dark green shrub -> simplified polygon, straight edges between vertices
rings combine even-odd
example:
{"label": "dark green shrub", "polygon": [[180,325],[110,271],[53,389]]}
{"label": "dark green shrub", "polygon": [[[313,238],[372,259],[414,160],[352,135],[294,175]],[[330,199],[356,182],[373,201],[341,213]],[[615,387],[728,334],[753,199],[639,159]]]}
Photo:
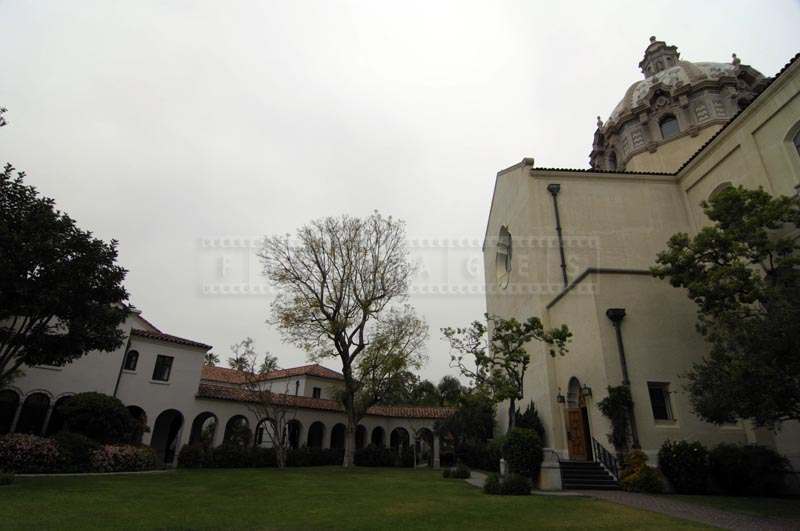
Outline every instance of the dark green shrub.
{"label": "dark green shrub", "polygon": [[[399,455],[396,465],[397,466],[405,468],[412,468],[415,466],[414,459],[414,450],[410,445],[401,449]],[[341,465],[341,462],[337,463]]]}
{"label": "dark green shrub", "polygon": [[59,459],[61,463],[61,471],[66,472],[87,472],[91,469],[92,456],[94,452],[100,449],[102,445],[94,440],[78,433],[64,432],[60,432],[53,437],[57,446],[59,454]]}
{"label": "dark green shrub", "polygon": [[223,444],[213,449],[212,454],[212,461],[211,466],[218,468],[248,468],[252,466],[251,453],[249,450],[237,444]]}
{"label": "dark green shrub", "polygon": [[64,427],[66,431],[78,433],[104,444],[137,444],[141,439],[144,427],[140,422],[135,419],[121,401],[113,397],[98,392],[87,392],[74,395],[62,406],[62,413],[64,420]]}
{"label": "dark green shrub", "polygon": [[200,441],[189,445],[184,445],[179,452],[177,462],[179,467],[184,468],[205,468],[211,466],[213,462],[213,450]]}
{"label": "dark green shrub", "polygon": [[774,450],[763,446],[755,445],[736,445],[723,443],[714,448],[710,454],[711,474],[716,486],[728,495],[745,496],[773,496],[781,494],[785,487],[785,477],[789,469],[788,461]]}
{"label": "dark green shrub", "polygon": [[497,495],[502,494],[502,486],[500,478],[498,474],[493,473],[488,475],[485,481],[483,489],[486,494]]}
{"label": "dark green shrub", "polygon": [[532,488],[532,484],[529,478],[519,474],[511,473],[502,479],[501,492],[502,495],[530,495]]}
{"label": "dark green shrub", "polygon": [[14,483],[15,477],[13,473],[8,473],[0,472],[0,486],[10,485]]}
{"label": "dark green shrub", "polygon": [[271,448],[256,447],[251,450],[251,466],[258,468],[268,468],[277,467],[277,458],[275,450]]}
{"label": "dark green shrub", "polygon": [[152,448],[140,445],[105,445],[92,453],[91,468],[92,472],[127,472],[153,470],[159,468],[158,459],[156,453]]}
{"label": "dark green shrub", "polygon": [[466,479],[471,477],[471,473],[470,468],[463,464],[464,463],[460,463],[452,470],[451,477],[461,479]]}
{"label": "dark green shrub", "polygon": [[658,494],[663,493],[664,489],[663,480],[661,474],[655,469],[649,466],[645,465],[634,472],[623,477],[620,483],[620,487],[625,491]]}
{"label": "dark green shrub", "polygon": [[620,452],[627,450],[629,446],[630,424],[630,412],[633,407],[633,402],[629,387],[625,385],[611,386],[607,388],[608,396],[597,403],[597,405],[603,415],[609,419],[612,425],[611,441],[616,450]]}
{"label": "dark green shrub", "polygon": [[[313,448],[305,447],[294,449],[290,449],[287,454],[287,466],[292,467],[305,467],[322,466],[341,465],[343,460],[344,454],[343,450]],[[374,465],[377,466],[385,466],[383,465]]]}
{"label": "dark green shrub", "polygon": [[453,467],[457,460],[454,452],[450,451],[440,451],[440,466],[445,467]]}
{"label": "dark green shrub", "polygon": [[707,449],[699,442],[678,441],[674,442],[668,440],[664,442],[658,454],[658,462],[659,468],[677,493],[686,494],[701,494],[706,492],[709,478],[709,458]]}
{"label": "dark green shrub", "polygon": [[442,472],[442,477],[446,479],[451,477],[451,469],[449,468],[445,468]]}
{"label": "dark green shrub", "polygon": [[501,450],[503,438],[496,440],[483,443],[463,443],[456,448],[456,456],[458,461],[462,462],[471,468],[475,469],[498,472],[499,470],[499,463],[502,456]]}
{"label": "dark green shrub", "polygon": [[506,437],[505,441],[502,447],[502,455],[508,464],[509,470],[512,473],[519,474],[529,478],[537,478],[543,458],[543,450],[541,442],[539,438],[534,431],[523,428],[514,428]]}
{"label": "dark green shrub", "polygon": [[516,412],[515,417],[515,427],[530,429],[534,431],[538,436],[544,447],[546,444],[546,431],[544,425],[539,416],[535,405],[532,400],[528,405],[524,413]]}
{"label": "dark green shrub", "polygon": [[391,467],[395,466],[396,455],[396,451],[388,448],[372,445],[366,447],[355,451],[354,458],[354,462],[357,466],[374,467]]}

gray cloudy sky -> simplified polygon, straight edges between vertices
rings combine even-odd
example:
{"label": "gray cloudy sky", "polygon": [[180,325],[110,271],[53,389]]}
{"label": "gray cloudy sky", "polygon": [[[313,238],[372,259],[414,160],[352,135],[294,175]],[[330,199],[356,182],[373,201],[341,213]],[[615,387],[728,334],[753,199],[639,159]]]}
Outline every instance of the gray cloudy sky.
{"label": "gray cloudy sky", "polygon": [[[799,49],[800,3],[791,0],[715,1],[496,2],[376,1],[351,2],[47,1],[0,1],[0,105],[7,107],[9,125],[0,131],[0,159],[28,171],[28,180],[99,237],[120,240],[120,262],[131,271],[126,282],[134,304],[163,331],[211,343],[224,360],[231,344],[249,335],[288,366],[305,362],[305,354],[282,342],[266,324],[269,295],[219,294],[219,290],[263,283],[250,241],[265,234],[290,232],[312,218],[343,213],[363,215],[375,209],[407,221],[410,238],[467,240],[468,246],[446,249],[418,241],[414,255],[423,261],[423,275],[415,285],[481,286],[483,274],[479,251],[496,171],[531,155],[539,166],[586,167],[597,114],[606,118],[628,86],[641,77],[637,67],[651,33],[679,47],[683,59],[728,62],[732,52],[767,75],[773,75]],[[447,349],[438,331],[441,326],[465,324],[484,313],[483,296],[413,294],[411,301],[431,324],[430,360],[423,374],[435,380],[449,372]]]}

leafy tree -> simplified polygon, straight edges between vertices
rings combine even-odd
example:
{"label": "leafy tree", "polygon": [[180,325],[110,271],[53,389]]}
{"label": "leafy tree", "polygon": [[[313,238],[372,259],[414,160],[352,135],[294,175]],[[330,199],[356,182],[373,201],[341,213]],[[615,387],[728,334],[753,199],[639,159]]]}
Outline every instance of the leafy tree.
{"label": "leafy tree", "polygon": [[220,363],[220,359],[218,355],[212,352],[207,352],[204,357],[204,365],[213,367]]}
{"label": "leafy tree", "polygon": [[440,405],[445,406],[456,406],[460,401],[464,392],[463,387],[459,380],[455,377],[448,375],[442,378],[437,386],[440,399]]}
{"label": "leafy tree", "polygon": [[228,364],[230,368],[239,371],[246,371],[251,368],[249,365],[249,359],[252,354],[254,354],[253,345],[253,338],[247,337],[242,341],[231,346],[230,349],[233,355],[228,358]]}
{"label": "leafy tree", "polygon": [[469,328],[442,328],[443,334],[450,344],[451,350],[451,366],[458,368],[462,375],[472,380],[477,388],[489,394],[496,402],[509,401],[508,420],[508,432],[512,430],[515,424],[516,402],[523,398],[524,376],[531,361],[526,346],[530,341],[538,341],[550,346],[550,355],[555,356],[556,350],[563,356],[567,350],[566,346],[572,335],[566,325],[546,331],[539,318],[531,317],[522,323],[513,318],[509,319],[485,315],[491,326],[491,332],[487,335],[487,326],[478,321],[474,321]]}
{"label": "leafy tree", "polygon": [[629,386],[625,385],[611,386],[607,388],[608,396],[598,402],[598,407],[603,415],[607,417],[610,421],[612,426],[612,432],[610,436],[610,441],[613,445],[620,456],[629,449],[629,444],[631,433],[631,424],[630,420],[633,407],[633,401]]}
{"label": "leafy tree", "polygon": [[381,403],[388,405],[404,405],[413,403],[412,393],[419,381],[419,377],[409,370],[399,371],[393,375],[393,377],[386,382],[386,389]]}
{"label": "leafy tree", "polygon": [[40,196],[35,188],[24,183],[24,172],[17,173],[9,163],[0,174],[0,382],[10,380],[22,366],[49,365],[62,366],[94,350],[109,352],[121,346],[125,336],[119,327],[130,311],[125,302],[129,295],[122,284],[127,271],[116,264],[117,241],[106,243],[78,227],[72,218],[56,209],[53,199]]}
{"label": "leafy tree", "polygon": [[61,406],[65,430],[83,435],[104,444],[134,444],[139,442],[146,427],[134,417],[119,399],[97,392],[86,392],[73,395]]}
{"label": "leafy tree", "polygon": [[454,413],[448,417],[436,422],[435,427],[437,432],[441,435],[449,435],[453,440],[457,449],[462,443],[484,443],[493,437],[495,425],[495,404],[491,399],[479,393],[464,394],[460,403]]}
{"label": "leafy tree", "polygon": [[412,404],[419,405],[438,406],[440,402],[440,397],[438,389],[436,385],[427,379],[419,382],[414,388],[412,392]]}
{"label": "leafy tree", "polygon": [[687,289],[689,296],[698,306],[698,329],[710,343],[710,352],[702,361],[694,364],[688,375],[688,389],[694,410],[702,419],[719,424],[741,418],[752,419],[756,425],[772,427],[783,421],[800,419],[800,325],[800,205],[800,197],[773,197],[764,191],[729,187],[701,205],[712,223],[692,237],[684,233],[675,234],[669,241],[667,249],[659,254],[653,272],[658,278],[667,278],[673,286]]}
{"label": "leafy tree", "polygon": [[[298,230],[294,242],[287,236],[267,237],[261,255],[264,266],[264,274],[279,291],[272,304],[272,322],[278,327],[286,341],[306,350],[312,359],[338,358],[341,362],[345,390],[342,398],[347,418],[344,466],[352,466],[355,443],[355,431],[362,407],[355,402],[364,382],[357,377],[360,371],[372,371],[382,352],[411,351],[406,345],[413,337],[402,338],[380,326],[393,303],[401,302],[407,297],[408,285],[413,269],[408,257],[404,223],[375,213],[364,218],[346,216],[316,220]],[[404,330],[414,333],[420,331],[411,323],[394,329],[398,333]],[[360,369],[359,359],[368,355],[373,359]],[[405,356],[398,355],[392,363],[397,370],[406,370],[395,363]],[[374,374],[391,372],[380,369]],[[389,333],[385,340],[379,337]]]}

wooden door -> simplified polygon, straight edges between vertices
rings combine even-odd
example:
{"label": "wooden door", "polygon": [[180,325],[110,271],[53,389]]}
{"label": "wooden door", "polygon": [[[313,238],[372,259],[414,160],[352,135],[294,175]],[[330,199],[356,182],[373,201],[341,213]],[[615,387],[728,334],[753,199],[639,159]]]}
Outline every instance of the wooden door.
{"label": "wooden door", "polygon": [[586,437],[584,431],[584,425],[582,413],[580,408],[567,409],[567,426],[568,448],[570,459],[577,460],[586,460],[588,455],[586,445]]}

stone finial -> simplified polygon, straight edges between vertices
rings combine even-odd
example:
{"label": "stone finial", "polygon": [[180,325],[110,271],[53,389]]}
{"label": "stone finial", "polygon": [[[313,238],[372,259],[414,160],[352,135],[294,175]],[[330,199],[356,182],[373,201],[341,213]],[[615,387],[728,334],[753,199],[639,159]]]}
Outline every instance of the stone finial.
{"label": "stone finial", "polygon": [[597,120],[596,124],[598,128],[601,128],[603,126],[603,122],[600,116],[597,116]]}
{"label": "stone finial", "polygon": [[652,43],[656,42],[656,37],[651,35],[649,39],[650,43]]}
{"label": "stone finial", "polygon": [[733,53],[732,56],[732,64],[737,66],[741,64],[741,60],[738,58],[736,53]]}

